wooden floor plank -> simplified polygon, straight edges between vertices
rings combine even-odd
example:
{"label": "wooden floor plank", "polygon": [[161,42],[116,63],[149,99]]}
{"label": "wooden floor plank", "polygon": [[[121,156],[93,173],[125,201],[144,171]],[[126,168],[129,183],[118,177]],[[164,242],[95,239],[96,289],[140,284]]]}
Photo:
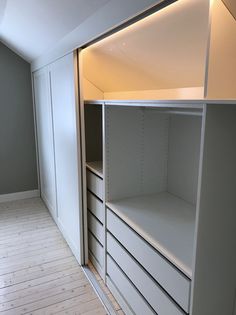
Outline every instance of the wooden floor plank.
{"label": "wooden floor plank", "polygon": [[[74,280],[80,277],[80,279],[84,278],[84,275],[79,266],[75,266],[77,267],[69,269],[60,272],[51,274],[47,276],[23,282],[16,285],[11,286],[1,290],[4,290],[0,296],[0,303],[4,303],[10,301],[21,298],[28,295],[36,293],[41,290],[45,290],[50,287],[57,286],[64,283],[69,280]],[[8,292],[8,288],[11,288]]]}
{"label": "wooden floor plank", "polygon": [[58,314],[59,312],[63,312],[73,307],[77,310],[79,310],[83,304],[84,303],[91,302],[91,303],[95,300],[97,301],[95,302],[100,302],[94,292],[90,291],[91,292],[85,292],[82,294],[77,295],[75,294],[74,298],[72,295],[67,299],[65,299],[62,301],[55,302],[54,304],[50,305],[47,307],[41,308],[32,312],[28,313],[31,315],[45,315]]}
{"label": "wooden floor plank", "polygon": [[37,220],[48,220],[49,222],[50,218],[48,217],[48,213],[43,213],[33,214],[27,213],[24,215],[23,213],[21,217],[19,217],[19,214],[10,217],[10,218],[6,216],[5,219],[3,216],[0,209],[1,216],[0,217],[0,230],[16,229],[18,229],[18,228],[20,225],[29,224],[32,222],[37,222]]}
{"label": "wooden floor plank", "polygon": [[0,242],[0,247],[1,245],[6,246],[11,246],[11,244],[21,244],[25,242],[27,243],[31,241],[29,240],[40,239],[44,240],[47,239],[49,237],[53,236],[60,235],[60,233],[56,227],[52,227],[51,229],[31,232],[30,234],[12,237],[12,238],[8,236],[6,239],[1,239]]}
{"label": "wooden floor plank", "polygon": [[0,295],[2,295],[2,292],[13,292],[15,289],[15,285],[29,281],[33,280],[38,279],[38,281],[44,281],[40,279],[50,275],[54,277],[53,273],[63,272],[74,267],[78,266],[78,264],[73,256],[67,258],[61,259],[41,265],[32,267],[33,268],[26,269],[8,274],[0,277]]}
{"label": "wooden floor plank", "polygon": [[4,264],[11,263],[13,259],[20,261],[24,261],[31,257],[37,256],[39,255],[43,255],[47,253],[49,253],[54,250],[59,250],[64,248],[68,248],[68,246],[63,242],[59,243],[54,243],[49,246],[44,245],[43,247],[38,247],[34,249],[28,249],[28,251],[24,250],[24,252],[18,253],[11,252],[10,255],[5,256],[4,258],[4,254],[2,258],[0,255],[0,265]]}
{"label": "wooden floor plank", "polygon": [[103,315],[107,314],[103,306],[66,243],[43,203],[39,197],[31,199],[4,203],[0,203],[0,314],[9,315],[18,315],[29,314],[33,315],[52,314],[91,314]]}
{"label": "wooden floor plank", "polygon": [[62,315],[86,315],[106,315],[107,313],[104,308],[104,307],[101,306],[100,302],[95,299],[95,300],[87,302],[81,303],[79,307],[77,306],[66,309],[64,311],[58,312],[55,314]]}
{"label": "wooden floor plank", "polygon": [[22,227],[22,231],[21,229],[20,233],[18,228],[16,228],[9,230],[0,231],[0,238],[3,239],[9,238],[9,236],[12,237],[16,236],[23,235],[30,233],[33,231],[37,231],[40,230],[44,231],[46,229],[50,229],[54,226],[54,222],[50,220],[45,220],[42,222],[37,223],[35,224],[28,224]]}
{"label": "wooden floor plank", "polygon": [[41,265],[41,264],[60,259],[64,257],[69,257],[72,255],[71,251],[67,248],[63,249],[61,249],[52,251],[42,256],[40,255],[35,257],[35,256],[23,260],[15,261],[11,262],[10,264],[2,265],[0,267],[0,276],[12,272],[13,268],[16,271],[30,268],[34,266]]}
{"label": "wooden floor plank", "polygon": [[73,287],[69,290],[67,290],[64,292],[47,297],[41,298],[38,301],[30,303],[25,304],[19,307],[9,309],[4,311],[4,315],[18,315],[27,313],[32,312],[39,309],[44,308],[48,306],[53,306],[54,309],[55,305],[56,304],[62,302],[71,298],[79,296],[84,294],[90,292],[90,286],[88,283],[87,285],[80,287]]}
{"label": "wooden floor plank", "polygon": [[24,246],[7,247],[4,249],[0,249],[0,259],[11,257],[11,259],[17,259],[16,255],[17,257],[22,256],[27,253],[32,254],[36,251],[46,249],[48,249],[52,247],[54,248],[58,248],[58,246],[66,246],[65,241],[62,239],[54,238],[56,239],[49,239],[46,243],[44,242],[34,242],[27,244]]}
{"label": "wooden floor plank", "polygon": [[44,299],[52,297],[68,291],[69,290],[77,289],[83,287],[87,284],[87,280],[83,274],[77,274],[79,273],[73,275],[44,284],[39,285],[28,292],[18,292],[18,297],[15,295],[12,300],[0,303],[0,312],[26,305],[30,303],[41,301]]}

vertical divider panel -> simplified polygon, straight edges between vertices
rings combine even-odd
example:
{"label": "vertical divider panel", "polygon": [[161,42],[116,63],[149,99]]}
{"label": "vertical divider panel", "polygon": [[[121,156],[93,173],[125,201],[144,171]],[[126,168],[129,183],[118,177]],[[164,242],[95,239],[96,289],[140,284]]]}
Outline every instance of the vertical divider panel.
{"label": "vertical divider panel", "polygon": [[106,120],[105,109],[105,105],[103,102],[102,107],[102,146],[103,166],[103,192],[104,190],[103,199],[103,205],[104,221],[103,228],[104,236],[103,255],[103,279],[106,284],[107,261],[106,258],[107,243],[106,232],[107,222],[106,203],[106,198],[107,194],[106,192],[107,188],[106,181],[107,180],[106,173],[106,147],[105,143],[106,127]]}
{"label": "vertical divider panel", "polygon": [[107,258],[108,260],[107,251],[107,217],[106,202],[109,201],[110,195],[109,188],[110,190],[110,167],[109,160],[110,162],[109,149],[109,144],[110,140],[109,136],[110,114],[110,110],[109,106],[104,103],[103,108],[103,164],[104,170],[103,168],[104,175],[103,173],[104,185],[104,197],[105,219],[104,223],[105,229],[105,241],[104,245],[105,253],[104,251],[105,256],[104,271],[105,281],[104,279],[106,286],[107,284]]}
{"label": "vertical divider panel", "polygon": [[82,172],[81,170],[82,182],[82,198],[83,202],[82,207],[82,211],[83,233],[83,240],[84,264],[88,264],[88,233],[87,210],[87,192],[86,169],[86,156],[85,133],[85,121],[84,106],[83,83],[83,69],[82,54],[82,50],[77,50],[77,58],[78,74],[79,72],[78,79],[79,79],[78,86],[79,93],[78,98],[79,96],[80,121],[81,133],[80,131],[81,143],[81,164]]}

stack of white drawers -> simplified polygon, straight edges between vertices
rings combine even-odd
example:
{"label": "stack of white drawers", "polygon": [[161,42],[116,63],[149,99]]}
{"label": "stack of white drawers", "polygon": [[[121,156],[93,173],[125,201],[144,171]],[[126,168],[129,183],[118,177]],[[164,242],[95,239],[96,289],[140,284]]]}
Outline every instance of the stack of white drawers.
{"label": "stack of white drawers", "polygon": [[[179,270],[150,245],[112,211],[107,208],[107,283],[120,303],[129,314],[126,304],[138,315],[149,314],[172,315],[189,314],[189,305],[191,281]],[[118,292],[122,292],[119,300]],[[126,305],[123,305],[125,300]]]}
{"label": "stack of white drawers", "polygon": [[103,195],[104,191],[103,184],[103,179],[98,174],[94,172],[87,168],[87,197],[88,219],[88,237],[89,257],[91,261],[94,265],[99,273],[102,275],[104,266],[104,240],[105,236],[104,227],[104,217],[105,219],[103,203],[104,198]]}

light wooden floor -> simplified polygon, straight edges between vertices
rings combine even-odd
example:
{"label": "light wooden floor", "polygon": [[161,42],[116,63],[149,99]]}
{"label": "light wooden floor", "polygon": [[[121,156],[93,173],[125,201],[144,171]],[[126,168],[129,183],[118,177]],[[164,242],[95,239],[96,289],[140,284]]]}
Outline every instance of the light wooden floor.
{"label": "light wooden floor", "polygon": [[107,313],[74,257],[42,202],[39,198],[20,201],[4,203],[0,204],[0,313],[7,315],[30,314],[34,315],[59,314],[69,314],[103,315]]}

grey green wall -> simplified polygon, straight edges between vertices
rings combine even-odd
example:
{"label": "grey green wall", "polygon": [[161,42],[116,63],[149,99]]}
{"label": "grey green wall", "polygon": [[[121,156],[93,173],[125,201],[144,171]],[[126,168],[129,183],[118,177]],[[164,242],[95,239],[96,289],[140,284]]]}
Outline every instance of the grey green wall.
{"label": "grey green wall", "polygon": [[35,143],[33,109],[31,83],[30,65],[25,61],[0,42],[0,194],[6,194],[37,189],[38,185],[37,176],[37,169]]}

